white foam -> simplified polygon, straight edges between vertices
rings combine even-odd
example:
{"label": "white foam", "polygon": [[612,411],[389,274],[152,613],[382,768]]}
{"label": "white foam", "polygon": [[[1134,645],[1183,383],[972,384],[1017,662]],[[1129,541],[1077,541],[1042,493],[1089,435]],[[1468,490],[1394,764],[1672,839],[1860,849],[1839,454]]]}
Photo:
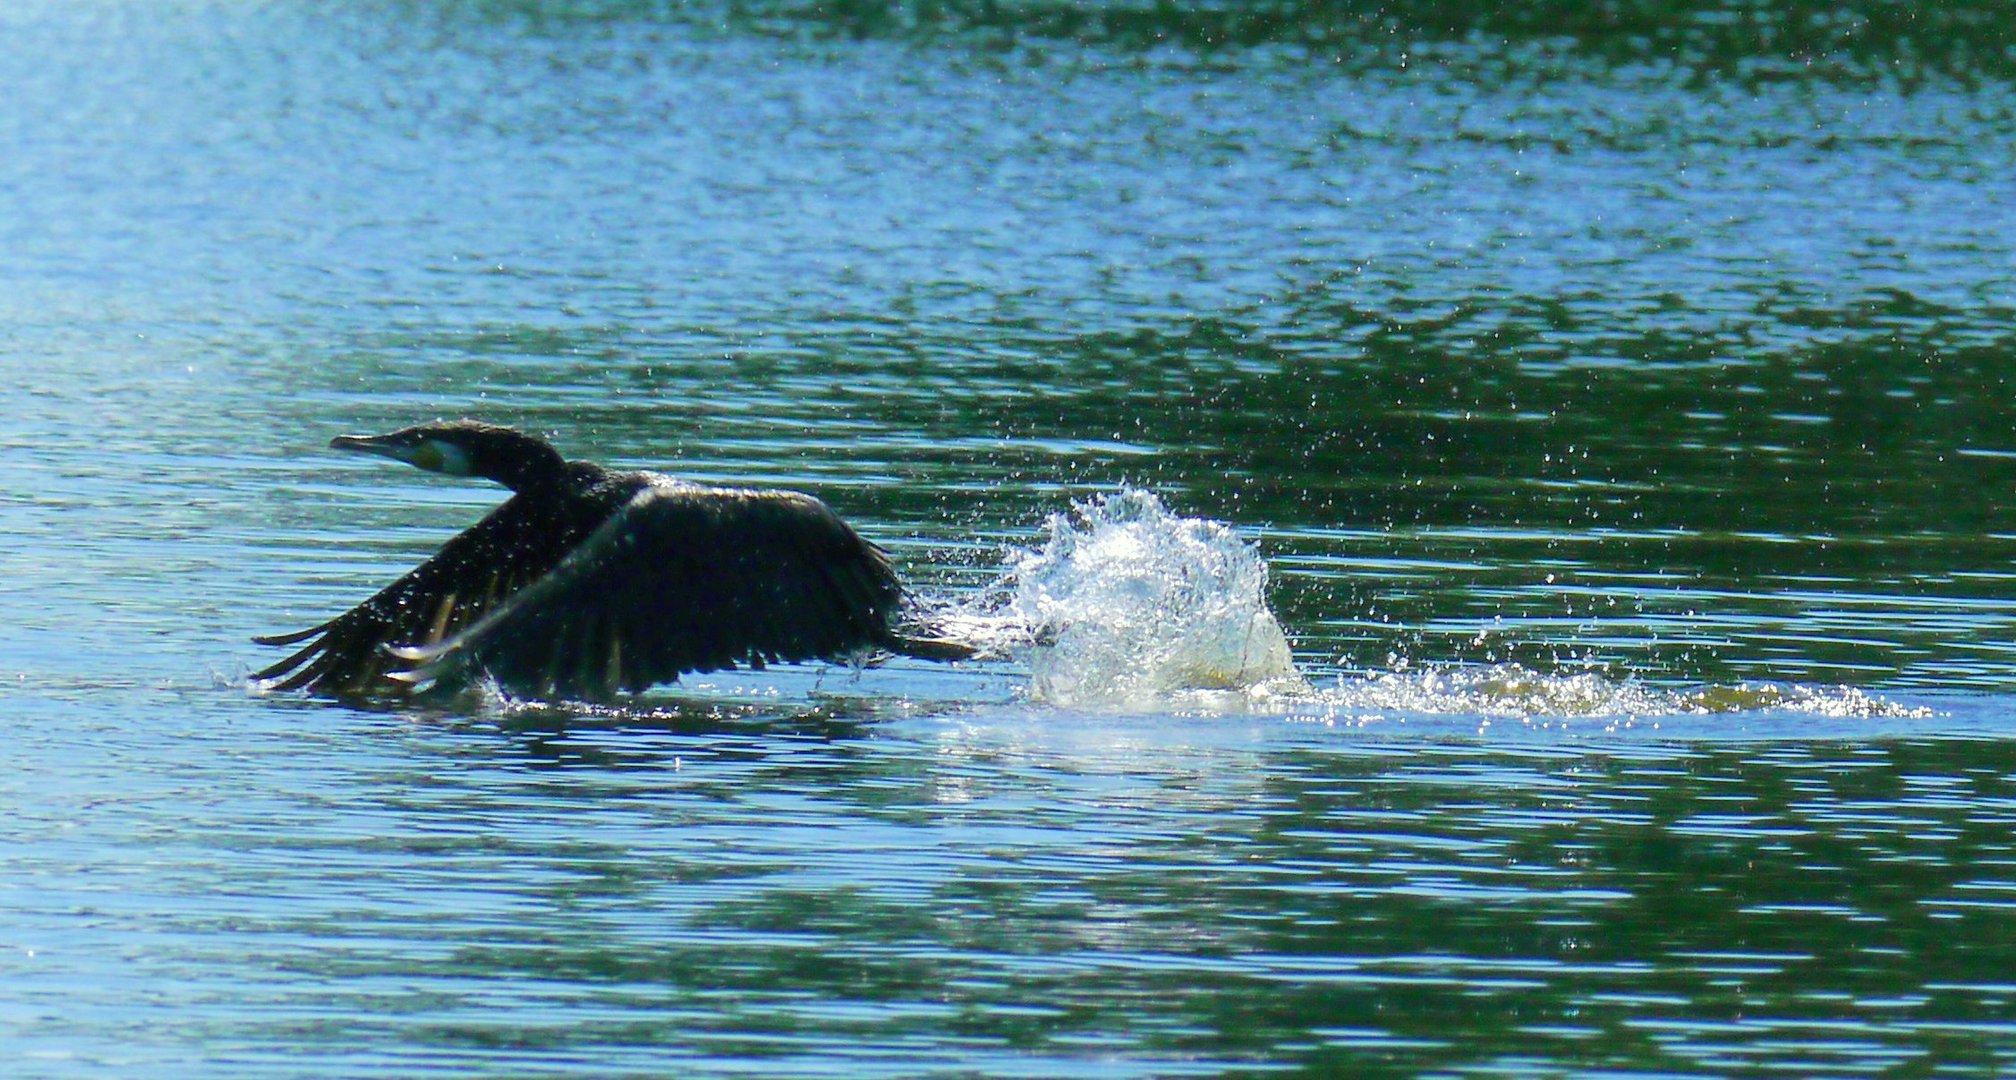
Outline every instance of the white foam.
{"label": "white foam", "polygon": [[1902,705],[1853,687],[1762,682],[1663,688],[1593,672],[1542,674],[1517,664],[1416,666],[1400,660],[1392,670],[1340,677],[1336,684],[1313,692],[1290,708],[1364,714],[1462,715],[1503,718],[1563,717],[1584,718],[1617,718],[1703,715],[1776,711],[1834,718],[1921,718],[1933,715],[1929,709]]}
{"label": "white foam", "polygon": [[1270,694],[1309,689],[1295,668],[1287,637],[1265,603],[1268,568],[1253,546],[1222,523],[1173,515],[1152,492],[1125,489],[1074,503],[1070,512],[1050,516],[1042,548],[1012,552],[1003,578],[961,613],[962,634],[1024,657],[1030,670],[1029,695],[1034,701],[1079,707],[1129,707],[1163,703],[1171,693],[1202,689]]}

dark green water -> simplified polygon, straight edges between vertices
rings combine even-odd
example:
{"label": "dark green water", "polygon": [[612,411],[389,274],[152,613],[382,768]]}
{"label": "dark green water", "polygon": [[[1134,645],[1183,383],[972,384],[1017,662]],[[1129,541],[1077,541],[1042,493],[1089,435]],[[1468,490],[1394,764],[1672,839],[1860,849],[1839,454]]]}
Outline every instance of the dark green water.
{"label": "dark green water", "polygon": [[[1154,1076],[1191,1074],[1992,1076],[2016,1070],[2016,506],[2013,28],[2000,7],[1592,5],[763,4],[281,3],[26,0],[0,14],[0,681],[0,1063],[15,1076]],[[496,492],[323,451],[330,435],[458,414],[531,426],[582,456],[820,493],[937,596],[974,597],[1073,500],[1130,486],[1256,540],[1309,693],[1065,706],[1032,691],[1030,654],[975,668],[816,672],[615,716],[471,707],[379,713],[246,690],[252,634],[294,628],[359,600],[494,502]]]}

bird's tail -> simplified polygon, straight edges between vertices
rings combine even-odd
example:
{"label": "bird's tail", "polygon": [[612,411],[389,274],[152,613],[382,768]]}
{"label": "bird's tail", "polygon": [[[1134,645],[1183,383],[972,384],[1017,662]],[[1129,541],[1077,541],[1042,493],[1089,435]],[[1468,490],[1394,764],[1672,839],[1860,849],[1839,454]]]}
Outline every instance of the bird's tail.
{"label": "bird's tail", "polygon": [[950,661],[970,659],[979,653],[979,649],[969,644],[942,638],[916,637],[892,632],[884,643],[884,647],[895,653],[912,657],[937,661]]}

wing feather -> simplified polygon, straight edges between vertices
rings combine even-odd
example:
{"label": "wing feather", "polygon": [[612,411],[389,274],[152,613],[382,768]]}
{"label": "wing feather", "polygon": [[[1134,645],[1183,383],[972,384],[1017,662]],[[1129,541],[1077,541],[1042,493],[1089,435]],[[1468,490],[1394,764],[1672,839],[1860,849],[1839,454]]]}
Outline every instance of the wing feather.
{"label": "wing feather", "polygon": [[797,493],[712,489],[666,483],[642,491],[547,573],[459,634],[435,646],[396,650],[420,666],[401,678],[457,683],[487,675],[508,688],[571,696],[600,696],[676,679],[683,674],[750,665],[829,658],[892,641],[890,623],[903,593],[885,557],[817,500]]}
{"label": "wing feather", "polygon": [[512,497],[474,525],[447,541],[435,555],[342,615],[307,630],[255,640],[270,644],[310,643],[252,677],[277,690],[307,689],[347,695],[395,694],[406,689],[404,682],[384,678],[389,666],[388,648],[448,640],[515,594],[518,584],[545,575],[599,519],[578,520],[546,510],[520,495]]}

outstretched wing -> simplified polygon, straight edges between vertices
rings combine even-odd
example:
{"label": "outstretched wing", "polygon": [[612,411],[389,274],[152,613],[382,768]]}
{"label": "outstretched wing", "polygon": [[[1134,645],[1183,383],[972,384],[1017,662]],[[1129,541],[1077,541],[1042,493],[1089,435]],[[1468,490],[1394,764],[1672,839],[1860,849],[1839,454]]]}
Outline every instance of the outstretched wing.
{"label": "outstretched wing", "polygon": [[798,493],[725,490],[659,483],[637,495],[548,574],[461,634],[430,648],[400,650],[420,666],[400,678],[454,683],[487,675],[507,688],[543,696],[598,697],[674,680],[681,674],[838,656],[854,650],[896,643],[889,624],[904,595],[887,559],[818,500]]}
{"label": "outstretched wing", "polygon": [[252,676],[277,690],[308,689],[341,695],[399,694],[409,689],[408,684],[383,677],[406,666],[387,650],[394,646],[425,645],[445,640],[475,622],[551,570],[594,522],[570,522],[542,512],[524,497],[513,496],[472,527],[453,537],[432,557],[362,603],[328,622],[294,633],[253,639],[261,644],[286,645],[307,641],[307,646]]}

